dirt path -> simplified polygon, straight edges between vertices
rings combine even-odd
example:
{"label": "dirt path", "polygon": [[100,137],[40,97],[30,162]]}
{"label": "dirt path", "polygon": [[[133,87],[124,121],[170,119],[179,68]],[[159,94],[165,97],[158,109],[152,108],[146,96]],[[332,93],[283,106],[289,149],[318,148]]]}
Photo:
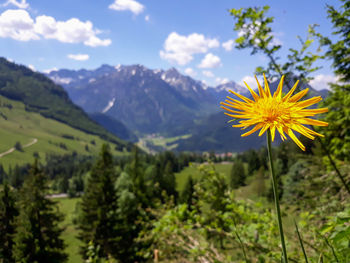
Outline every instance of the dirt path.
{"label": "dirt path", "polygon": [[[15,148],[13,147],[11,148],[7,151],[2,153],[0,153],[0,158],[15,151]],[[33,141],[32,141],[29,143],[23,146],[23,148],[25,148],[29,147],[38,142],[38,139],[34,138]]]}
{"label": "dirt path", "polygon": [[53,194],[45,196],[48,198],[67,198],[68,196],[69,195],[65,193],[61,193],[59,194]]}

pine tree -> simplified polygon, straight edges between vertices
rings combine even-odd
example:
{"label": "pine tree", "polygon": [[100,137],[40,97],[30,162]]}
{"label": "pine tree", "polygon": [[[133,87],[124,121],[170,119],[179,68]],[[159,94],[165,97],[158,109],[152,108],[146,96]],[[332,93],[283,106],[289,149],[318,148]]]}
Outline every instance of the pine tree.
{"label": "pine tree", "polygon": [[111,255],[116,257],[118,252],[118,234],[115,229],[117,222],[117,216],[116,212],[117,208],[116,193],[114,186],[115,177],[116,177],[114,169],[113,159],[108,145],[104,144],[98,159],[91,171],[80,206],[80,214],[78,219],[79,239],[83,241],[82,254],[85,255],[90,242],[91,240],[96,246],[100,246],[99,256],[106,258]]}
{"label": "pine tree", "polygon": [[2,164],[0,164],[0,184],[2,184],[6,178],[7,176]]}
{"label": "pine tree", "polygon": [[131,177],[133,184],[133,192],[138,200],[142,206],[142,207],[146,207],[150,204],[147,197],[145,179],[145,170],[143,166],[143,164],[140,158],[139,149],[135,146],[132,151],[132,159],[130,164],[126,170],[127,172]]}
{"label": "pine tree", "polygon": [[118,209],[117,207],[118,222],[116,226],[116,230],[118,231],[118,259],[122,262],[132,262],[136,261],[134,257],[135,257],[136,245],[135,238],[138,236],[139,228],[138,224],[135,222],[138,220],[140,213],[140,206],[136,196],[133,192],[133,182],[130,176],[123,171],[116,181],[115,187],[117,192],[117,199]]}
{"label": "pine tree", "polygon": [[184,188],[182,192],[181,193],[181,202],[187,204],[189,210],[191,210],[191,206],[193,205],[194,197],[194,193],[195,191],[194,186],[194,182],[192,178],[192,176],[189,176],[187,180]]}
{"label": "pine tree", "polygon": [[63,218],[62,214],[60,214],[56,205],[53,201],[45,197],[48,191],[47,181],[46,177],[39,168],[37,160],[35,160],[29,175],[25,181],[20,191],[19,204],[19,215],[16,219],[16,228],[14,254],[16,261],[25,263],[33,262],[44,263],[49,262],[58,263],[67,261],[67,255],[63,252],[64,244],[60,236],[63,230],[59,225]]}
{"label": "pine tree", "polygon": [[243,164],[240,160],[236,160],[233,165],[231,169],[230,176],[229,184],[232,190],[233,189],[237,188],[240,186],[246,185],[245,184],[245,179],[246,177],[244,168]]}
{"label": "pine tree", "polygon": [[249,150],[247,154],[248,170],[248,174],[251,175],[256,171],[258,170],[260,166],[260,162],[258,153],[254,150]]}
{"label": "pine tree", "polygon": [[166,192],[169,196],[173,196],[175,199],[176,201],[177,196],[176,185],[175,174],[174,176],[172,164],[170,161],[168,161],[165,166],[165,168],[163,174],[163,187]]}
{"label": "pine tree", "polygon": [[15,199],[13,191],[10,189],[9,185],[5,182],[3,186],[3,190],[0,193],[0,257],[3,263],[10,263],[15,262],[13,255],[13,247],[14,243],[13,239],[13,235],[15,232],[15,226],[14,224],[15,216],[17,216],[18,212],[15,205]]}

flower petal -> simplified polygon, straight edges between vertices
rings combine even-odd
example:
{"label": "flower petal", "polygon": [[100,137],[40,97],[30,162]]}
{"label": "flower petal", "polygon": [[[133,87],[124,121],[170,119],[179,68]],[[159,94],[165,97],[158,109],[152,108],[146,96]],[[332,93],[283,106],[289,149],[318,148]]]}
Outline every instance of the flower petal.
{"label": "flower petal", "polygon": [[259,137],[260,136],[271,126],[269,124],[265,124],[259,133]]}
{"label": "flower petal", "polygon": [[282,91],[284,78],[285,76],[283,75],[277,88],[273,96],[274,98],[278,98],[280,100],[282,96]]}
{"label": "flower petal", "polygon": [[248,84],[244,81],[244,83],[250,92],[256,102],[258,100],[259,98],[259,97],[254,90],[251,89]]}
{"label": "flower petal", "polygon": [[297,86],[299,82],[299,81],[298,79],[290,91],[283,97],[282,101],[284,102],[288,100],[289,98],[293,93],[297,87]]}
{"label": "flower petal", "polygon": [[256,81],[258,85],[259,94],[261,98],[265,98],[265,93],[260,84],[256,76],[255,77]]}
{"label": "flower petal", "polygon": [[322,97],[320,96],[316,97],[315,97],[302,101],[298,102],[296,105],[296,106],[301,108],[305,108],[314,104],[317,103],[322,100]]}
{"label": "flower petal", "polygon": [[328,123],[326,122],[321,121],[308,118],[303,118],[299,120],[299,123],[308,125],[323,126],[328,126]]}
{"label": "flower petal", "polygon": [[292,97],[287,101],[291,102],[296,102],[306,95],[309,90],[308,88],[306,89],[301,91]]}
{"label": "flower petal", "polygon": [[241,137],[245,137],[249,135],[250,135],[255,132],[263,126],[261,124],[257,124],[253,129],[241,135]]}
{"label": "flower petal", "polygon": [[291,129],[289,127],[287,130],[287,133],[292,140],[304,151],[305,151],[305,147],[295,135]]}
{"label": "flower petal", "polygon": [[274,141],[275,137],[276,126],[274,125],[270,127],[271,136],[272,140],[272,143]]}
{"label": "flower petal", "polygon": [[239,94],[231,90],[228,91],[232,93],[235,95],[240,98],[244,101],[248,103],[252,103],[253,101],[248,98],[246,98],[246,97]]}
{"label": "flower petal", "polygon": [[263,72],[264,79],[265,93],[268,98],[271,97],[271,93],[269,87],[265,74]]}

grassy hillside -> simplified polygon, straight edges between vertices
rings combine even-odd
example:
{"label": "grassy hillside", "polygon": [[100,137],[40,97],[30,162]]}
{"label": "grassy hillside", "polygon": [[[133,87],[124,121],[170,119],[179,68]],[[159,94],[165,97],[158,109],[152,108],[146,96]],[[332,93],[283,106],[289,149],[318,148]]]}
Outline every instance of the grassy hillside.
{"label": "grassy hillside", "polygon": [[44,75],[33,71],[26,67],[12,63],[3,58],[0,58],[0,95],[4,96],[10,99],[23,102],[25,105],[27,110],[39,113],[44,116],[67,124],[70,126],[90,134],[94,134],[120,145],[122,146],[126,144],[121,140],[90,119],[86,113],[79,107],[72,103],[67,94],[62,87],[57,85]]}
{"label": "grassy hillside", "polygon": [[[46,161],[44,156],[48,153],[63,154],[75,151],[79,154],[93,155],[98,153],[103,143],[106,142],[96,135],[88,134],[82,131],[73,128],[65,124],[52,119],[46,118],[37,113],[27,111],[23,103],[0,96],[0,154],[5,152],[15,146],[18,141],[24,150],[20,151],[16,150],[0,158],[0,162],[6,170],[11,166],[25,164],[34,160],[33,153],[38,153],[42,162]],[[122,154],[122,151],[115,151],[116,144],[110,144],[114,154]],[[29,143],[34,143],[27,147],[23,147]]]}

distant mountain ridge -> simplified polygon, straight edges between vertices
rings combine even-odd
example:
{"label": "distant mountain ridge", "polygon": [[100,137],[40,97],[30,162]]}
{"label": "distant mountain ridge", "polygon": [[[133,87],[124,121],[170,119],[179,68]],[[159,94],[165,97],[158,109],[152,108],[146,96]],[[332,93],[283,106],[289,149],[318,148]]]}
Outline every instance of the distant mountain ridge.
{"label": "distant mountain ridge", "polygon": [[165,132],[171,134],[176,134],[179,127],[184,123],[194,123],[195,120],[207,114],[214,112],[218,110],[217,103],[214,97],[205,90],[204,84],[189,77],[181,74],[173,68],[166,71],[160,70],[151,70],[141,65],[121,66],[112,67],[105,65],[95,70],[88,72],[84,70],[74,71],[63,70],[50,72],[48,75],[53,81],[67,82],[63,85],[74,102],[80,106],[89,113],[104,113],[124,123],[132,130],[141,133]]}

